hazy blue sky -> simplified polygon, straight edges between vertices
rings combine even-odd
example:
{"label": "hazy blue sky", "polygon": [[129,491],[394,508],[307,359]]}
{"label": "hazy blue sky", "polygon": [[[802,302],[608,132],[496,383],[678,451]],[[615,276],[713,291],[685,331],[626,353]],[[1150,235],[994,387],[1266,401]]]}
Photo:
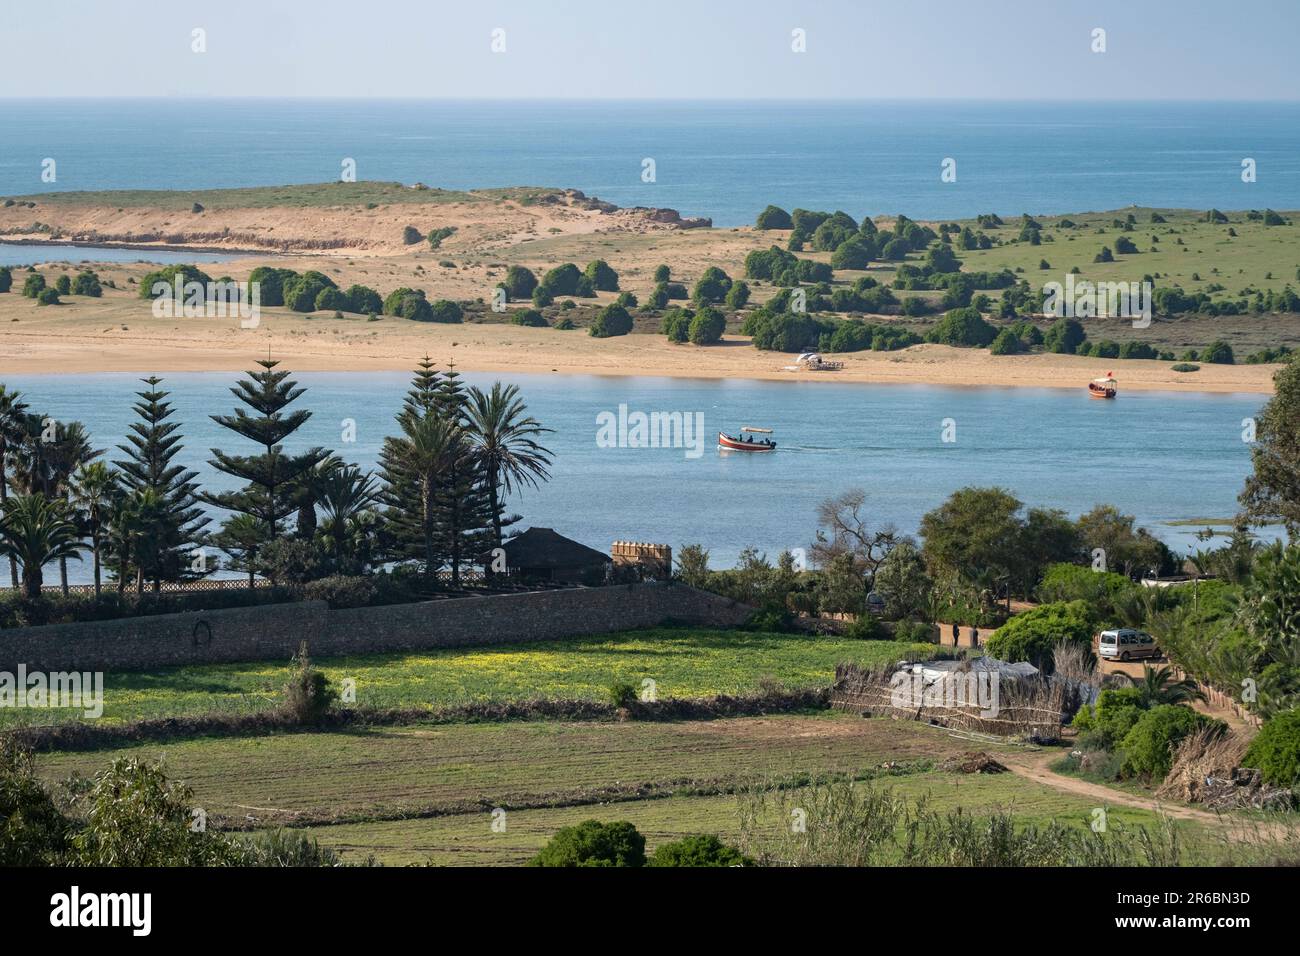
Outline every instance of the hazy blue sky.
{"label": "hazy blue sky", "polygon": [[[1089,0],[640,0],[469,0],[452,4],[435,0],[222,0],[213,3],[166,0],[14,0],[0,22],[4,63],[0,96],[349,96],[490,98],[801,98],[1300,99],[1295,45],[1300,35],[1300,3],[1295,0]],[[207,52],[191,52],[192,29],[206,29]],[[1091,52],[1092,30],[1106,29],[1107,52]],[[791,31],[806,30],[807,52],[791,52]],[[493,29],[504,29],[506,53],[491,52]]]}

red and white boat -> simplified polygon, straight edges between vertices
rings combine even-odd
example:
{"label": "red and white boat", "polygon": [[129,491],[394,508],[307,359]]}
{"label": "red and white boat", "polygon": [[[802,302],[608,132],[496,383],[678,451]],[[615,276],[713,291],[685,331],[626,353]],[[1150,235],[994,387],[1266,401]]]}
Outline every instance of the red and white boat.
{"label": "red and white boat", "polygon": [[1090,398],[1103,399],[1115,399],[1117,394],[1117,381],[1109,371],[1106,376],[1102,378],[1095,379],[1088,384]]}
{"label": "red and white boat", "polygon": [[718,437],[718,448],[725,450],[751,452],[770,452],[776,450],[777,444],[770,439],[756,437],[760,435],[772,435],[772,429],[743,426],[738,437],[730,436],[720,431]]}

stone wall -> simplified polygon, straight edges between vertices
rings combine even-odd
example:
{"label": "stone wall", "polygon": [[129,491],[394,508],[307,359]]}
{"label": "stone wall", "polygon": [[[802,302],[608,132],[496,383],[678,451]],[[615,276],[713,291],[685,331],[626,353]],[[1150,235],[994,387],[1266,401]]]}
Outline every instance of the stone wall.
{"label": "stone wall", "polygon": [[439,600],[404,605],[336,610],[318,601],[162,615],[110,621],[0,630],[0,670],[14,670],[21,662],[30,670],[137,670],[197,663],[287,660],[305,639],[315,657],[538,641],[654,626],[670,621],[727,628],[744,622],[752,608],[678,583],[646,582],[612,587],[557,590]]}

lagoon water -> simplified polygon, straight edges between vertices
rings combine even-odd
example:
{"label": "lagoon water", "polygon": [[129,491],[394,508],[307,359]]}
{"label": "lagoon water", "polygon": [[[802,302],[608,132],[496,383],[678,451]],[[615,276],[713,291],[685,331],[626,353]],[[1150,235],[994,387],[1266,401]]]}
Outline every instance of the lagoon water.
{"label": "lagoon water", "polygon": [[[1300,209],[1300,103],[872,101],[589,101],[577,102],[167,99],[6,101],[0,104],[0,196],[67,190],[216,188],[335,181],[345,156],[356,160],[359,179],[425,183],[451,189],[530,185],[577,188],[621,205],[673,206],[685,215],[712,217],[721,227],[750,223],[766,204],[845,210],[856,216],[903,213],[920,218],[966,218],[983,212],[1047,214],[1118,208],[1134,203],[1147,206]],[[957,182],[940,182],[940,163],[949,156],[957,161]],[[1257,161],[1258,181],[1243,184],[1240,164],[1247,156]],[[57,182],[41,182],[42,159],[57,160]],[[655,160],[655,182],[642,182],[643,159]]]}
{"label": "lagoon water", "polygon": [[[811,544],[816,526],[815,506],[826,497],[857,486],[868,491],[872,519],[912,534],[921,516],[958,488],[971,484],[1004,486],[1031,506],[1058,507],[1075,516],[1098,503],[1114,503],[1184,553],[1198,529],[1169,522],[1230,517],[1249,466],[1249,446],[1242,442],[1242,420],[1258,413],[1263,396],[1124,392],[1116,402],[1094,402],[1078,389],[980,388],[513,374],[533,414],[554,431],[545,441],[555,454],[553,481],[513,502],[528,526],[549,527],[603,550],[615,539],[705,544],[716,567],[730,566],[741,549],[751,545],[770,554]],[[371,468],[410,379],[401,373],[305,373],[295,377],[309,390],[300,402],[315,412],[289,448],[322,445]],[[122,441],[138,376],[102,373],[77,376],[6,376],[5,383],[22,391],[33,409],[87,424],[100,448]],[[206,463],[209,447],[245,448],[243,440],[211,423],[207,415],[232,409],[234,376],[223,373],[179,373],[165,376],[185,434],[184,458],[212,488],[229,486]],[[597,447],[597,418],[603,412],[617,413],[621,403],[631,411],[675,411],[703,416],[705,439],[701,450]],[[749,455],[717,451],[715,433],[746,425],[773,427],[780,448],[773,454]],[[356,420],[356,443],[340,443],[343,420]],[[483,387],[499,376],[469,373],[463,380]],[[942,442],[943,420],[955,421],[956,442]]]}
{"label": "lagoon water", "polygon": [[0,242],[0,266],[24,266],[45,263],[62,263],[143,262],[160,264],[183,263],[215,263],[238,258],[233,254],[173,250],[146,250],[67,244],[28,244]]}

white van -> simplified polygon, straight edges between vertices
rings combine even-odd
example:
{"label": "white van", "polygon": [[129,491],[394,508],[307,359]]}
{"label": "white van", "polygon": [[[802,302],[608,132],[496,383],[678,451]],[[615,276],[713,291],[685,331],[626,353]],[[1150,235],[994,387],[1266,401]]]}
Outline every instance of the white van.
{"label": "white van", "polygon": [[1156,658],[1161,656],[1161,652],[1150,634],[1130,628],[1121,628],[1103,631],[1100,635],[1099,648],[1101,658],[1125,661]]}

